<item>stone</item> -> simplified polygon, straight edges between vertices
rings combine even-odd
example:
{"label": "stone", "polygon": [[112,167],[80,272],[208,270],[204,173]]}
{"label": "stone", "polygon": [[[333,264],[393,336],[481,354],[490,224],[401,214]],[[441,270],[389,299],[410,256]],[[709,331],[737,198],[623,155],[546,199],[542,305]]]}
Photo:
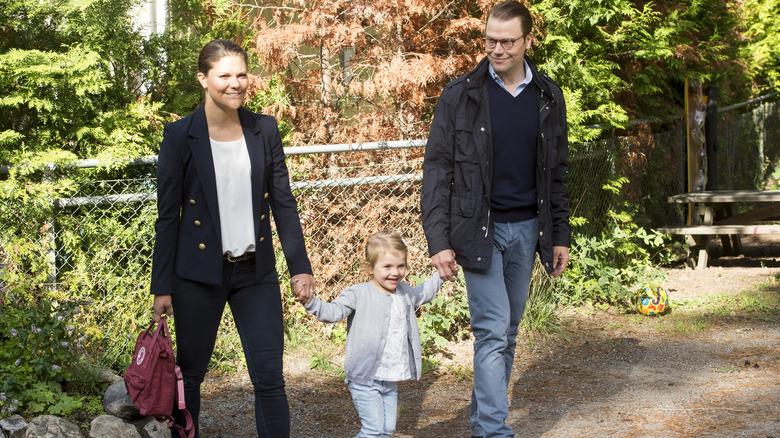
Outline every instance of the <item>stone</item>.
{"label": "stone", "polygon": [[140,415],[139,409],[133,405],[132,400],[127,391],[124,381],[120,381],[111,385],[107,390],[104,396],[103,402],[103,406],[106,412],[123,420],[131,420]]}
{"label": "stone", "polygon": [[65,419],[49,415],[44,415],[32,419],[28,425],[25,437],[28,438],[84,438],[79,429],[75,424]]}
{"label": "stone", "polygon": [[109,383],[113,384],[123,380],[123,378],[112,371],[106,369],[101,372],[100,381],[102,382]]}
{"label": "stone", "polygon": [[6,437],[3,433],[7,434],[8,438],[24,438],[28,424],[20,415],[16,414],[10,417],[0,420],[0,437]]}
{"label": "stone", "polygon": [[89,438],[141,438],[140,434],[134,425],[127,423],[121,419],[110,415],[102,415],[92,420],[89,436]]}
{"label": "stone", "polygon": [[141,430],[142,438],[171,438],[171,430],[167,426],[167,422],[159,422],[153,417],[147,417],[138,424],[138,426]]}

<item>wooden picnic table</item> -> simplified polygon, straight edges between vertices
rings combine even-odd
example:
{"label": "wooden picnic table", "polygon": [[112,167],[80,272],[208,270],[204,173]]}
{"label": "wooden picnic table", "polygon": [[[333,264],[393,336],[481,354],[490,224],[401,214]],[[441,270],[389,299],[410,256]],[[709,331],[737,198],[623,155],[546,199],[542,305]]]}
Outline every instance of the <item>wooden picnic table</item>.
{"label": "wooden picnic table", "polygon": [[[686,235],[698,249],[697,269],[702,269],[707,266],[708,259],[707,246],[711,238],[718,236],[722,239],[725,254],[738,255],[742,252],[740,235],[780,233],[780,225],[765,223],[770,219],[780,214],[780,190],[718,190],[684,193],[668,197],[668,203],[692,204],[691,225],[662,227],[658,230],[666,234]],[[749,209],[739,214],[734,214],[734,204],[749,204]]]}

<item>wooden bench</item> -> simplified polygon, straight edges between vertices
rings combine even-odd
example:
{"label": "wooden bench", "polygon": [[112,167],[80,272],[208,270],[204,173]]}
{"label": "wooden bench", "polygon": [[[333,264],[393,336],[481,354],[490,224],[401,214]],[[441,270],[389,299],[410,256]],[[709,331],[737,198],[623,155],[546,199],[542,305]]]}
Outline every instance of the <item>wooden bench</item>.
{"label": "wooden bench", "polygon": [[[693,224],[682,226],[668,226],[657,228],[660,232],[673,235],[684,235],[694,247],[698,247],[697,269],[702,269],[707,266],[708,257],[707,246],[711,237],[720,236],[724,246],[724,253],[740,254],[742,250],[740,236],[745,235],[771,234],[780,233],[780,225],[766,224],[765,222],[780,214],[780,190],[737,190],[733,191],[708,191],[694,192],[675,195],[668,198],[668,203],[686,203],[692,205],[690,220]],[[764,205],[753,208],[741,214],[733,214],[732,208],[735,203],[759,203]],[[721,211],[721,216],[716,220],[716,210]]]}
{"label": "wooden bench", "polygon": [[669,226],[658,228],[659,231],[665,234],[684,235],[745,235],[768,234],[780,233],[780,225],[766,225],[760,224],[758,225],[702,225],[680,226]]}

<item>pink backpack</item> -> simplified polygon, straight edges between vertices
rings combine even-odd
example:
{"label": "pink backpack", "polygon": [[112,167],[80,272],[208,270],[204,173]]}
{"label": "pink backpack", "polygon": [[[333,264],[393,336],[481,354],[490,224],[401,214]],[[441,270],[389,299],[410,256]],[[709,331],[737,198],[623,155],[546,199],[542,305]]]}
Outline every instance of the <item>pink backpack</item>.
{"label": "pink backpack", "polygon": [[[179,366],[175,364],[175,358],[167,324],[167,316],[162,316],[155,330],[155,321],[151,322],[150,326],[139,334],[131,363],[124,375],[127,390],[134,404],[140,411],[140,415],[157,417],[159,421],[167,420],[169,429],[175,427],[181,437],[194,438],[194,429],[192,419],[185,406],[182,374]],[[186,420],[186,428],[182,428],[173,421],[172,412],[176,401]]]}

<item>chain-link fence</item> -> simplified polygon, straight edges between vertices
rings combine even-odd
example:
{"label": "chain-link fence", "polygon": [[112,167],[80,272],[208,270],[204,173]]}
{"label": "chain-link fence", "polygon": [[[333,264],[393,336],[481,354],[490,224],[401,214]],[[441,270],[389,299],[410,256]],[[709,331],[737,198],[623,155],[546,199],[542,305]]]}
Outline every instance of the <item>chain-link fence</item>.
{"label": "chain-link fence", "polygon": [[[156,214],[154,160],[141,160],[140,164],[119,169],[70,170],[83,176],[51,183],[49,209],[29,209],[29,184],[21,182],[0,194],[4,232],[0,241],[0,254],[17,281],[53,282],[62,294],[85,301],[82,323],[91,328],[94,350],[99,352],[103,361],[120,370],[131,351],[131,335],[149,319],[151,300],[148,295]],[[428,275],[431,270],[421,223],[419,203],[424,141],[415,141],[370,145],[287,149],[292,186],[299,203],[300,216],[321,297],[332,300],[344,287],[368,279],[361,266],[365,240],[370,234],[383,228],[401,232],[409,247],[410,275]],[[681,123],[670,130],[642,137],[618,138],[571,146],[569,180],[572,215],[587,218],[588,224],[574,231],[596,236],[604,230],[606,214],[628,202],[639,207],[643,225],[654,227],[682,221],[682,210],[666,202],[667,196],[685,191],[685,134]],[[738,107],[720,114],[720,189],[755,189],[765,182],[768,166],[777,164],[780,148],[777,102],[764,102],[750,112]],[[622,197],[607,193],[601,186],[621,175],[631,180],[623,187]],[[240,345],[222,335],[216,351],[240,353]],[[286,271],[281,251],[277,248],[280,273]],[[294,308],[288,292],[287,310]],[[343,152],[319,152],[323,150],[347,150]],[[232,321],[226,312],[226,326]]]}
{"label": "chain-link fence", "polygon": [[[776,189],[779,176],[773,173],[777,171],[780,160],[780,101],[759,101],[759,102],[739,104],[721,109],[718,118],[718,164],[717,168],[718,188],[724,190],[749,189]],[[744,111],[746,105],[760,103],[754,110]],[[779,93],[772,94],[775,99]]]}

